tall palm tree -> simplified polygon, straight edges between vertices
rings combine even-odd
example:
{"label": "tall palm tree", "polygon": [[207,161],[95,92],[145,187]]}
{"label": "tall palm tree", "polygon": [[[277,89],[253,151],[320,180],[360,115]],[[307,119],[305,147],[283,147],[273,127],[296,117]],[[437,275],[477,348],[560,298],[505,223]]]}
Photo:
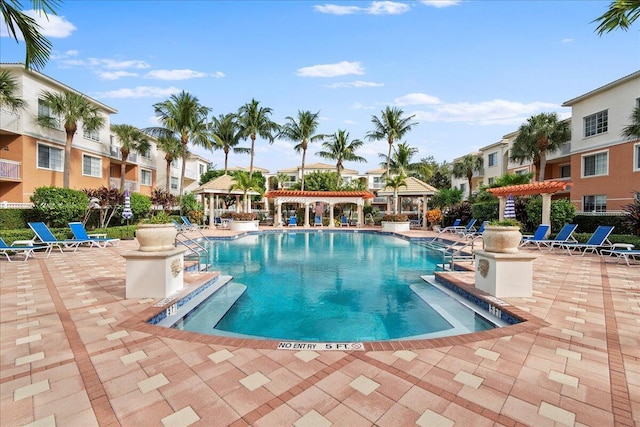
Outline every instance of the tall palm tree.
{"label": "tall palm tree", "polygon": [[387,175],[385,179],[385,187],[391,187],[394,191],[393,200],[393,204],[394,214],[398,214],[398,192],[399,188],[403,186],[406,187],[406,177],[403,173],[398,175],[392,176]]}
{"label": "tall palm tree", "polygon": [[[52,46],[51,42],[41,34],[41,28],[37,23],[35,19],[27,15],[18,9],[21,5],[19,0],[4,0],[0,2],[0,10],[2,14],[3,20],[11,37],[16,40],[23,39],[25,43],[26,53],[25,68],[43,69],[49,58]],[[47,17],[48,13],[56,15],[55,7],[62,3],[58,0],[32,0],[33,9],[38,13]]]}
{"label": "tall palm tree", "polygon": [[166,176],[165,191],[170,192],[171,164],[177,159],[182,157],[183,146],[180,140],[174,135],[165,135],[156,139],[156,144],[158,149],[162,150],[165,154],[164,158],[166,162]]}
{"label": "tall palm tree", "polygon": [[183,147],[182,154],[182,165],[179,192],[181,195],[184,187],[184,180],[186,163],[188,156],[188,144],[190,143],[210,149],[212,145],[207,130],[207,118],[210,108],[200,104],[198,98],[184,91],[171,95],[169,99],[153,105],[157,117],[162,125],[162,127],[153,127],[143,130],[147,133],[157,138],[164,136],[174,135],[179,138]]}
{"label": "tall palm tree", "polygon": [[234,183],[229,190],[239,190],[243,191],[243,212],[250,212],[249,208],[248,199],[247,195],[248,191],[254,191],[259,192],[261,195],[264,191],[261,184],[257,179],[257,176],[254,177],[250,175],[243,171],[237,171],[234,175]]}
{"label": "tall palm tree", "polygon": [[627,30],[630,25],[637,19],[640,17],[640,0],[612,0],[608,10],[602,15],[591,22],[601,22],[596,29],[596,31],[599,35],[610,32],[616,29],[620,29]]}
{"label": "tall palm tree", "polygon": [[16,95],[18,90],[18,80],[7,70],[0,70],[0,106],[5,106],[14,111],[23,108],[25,105],[25,101]]}
{"label": "tall palm tree", "polygon": [[538,177],[538,181],[544,181],[547,152],[559,149],[563,144],[571,139],[571,131],[568,121],[559,121],[557,113],[541,113],[527,119],[527,123],[523,124],[519,127],[518,134],[513,145],[511,155],[511,160],[520,162],[520,164],[527,160],[539,160]]}
{"label": "tall palm tree", "polygon": [[417,165],[411,162],[413,157],[419,151],[418,148],[409,146],[406,142],[402,142],[393,147],[393,153],[391,159],[390,159],[385,155],[380,152],[379,157],[385,161],[380,164],[381,167],[388,163],[390,173],[395,174],[408,175],[409,172],[414,171],[417,167]]}
{"label": "tall palm tree", "polygon": [[258,136],[268,140],[270,144],[273,143],[275,135],[279,130],[279,126],[275,122],[271,121],[269,117],[272,113],[272,109],[268,107],[259,107],[259,101],[252,99],[250,102],[240,107],[238,111],[237,115],[242,137],[251,139],[249,176],[253,177],[253,164],[255,152],[255,141]]}
{"label": "tall palm tree", "polygon": [[640,139],[640,106],[637,106],[633,111],[630,116],[629,120],[631,124],[623,128],[621,135],[626,138],[631,139]]}
{"label": "tall palm tree", "polygon": [[349,133],[345,130],[339,129],[337,132],[330,136],[326,136],[322,146],[325,149],[315,154],[322,158],[336,161],[336,168],[338,175],[338,183],[340,184],[342,180],[342,172],[344,168],[343,162],[347,161],[360,162],[368,162],[365,158],[356,154],[356,151],[364,145],[363,141],[356,139],[349,141]]}
{"label": "tall palm tree", "polygon": [[88,98],[76,92],[66,91],[59,93],[44,91],[41,94],[41,100],[44,105],[49,108],[51,115],[47,116],[43,115],[38,116],[37,121],[41,126],[56,128],[60,125],[58,117],[61,117],[66,136],[66,141],[64,153],[64,164],[63,187],[68,189],[70,184],[71,150],[74,136],[78,129],[78,122],[81,121],[84,131],[91,132],[99,130],[103,125],[105,121],[104,116],[100,114],[98,107],[92,104]]}
{"label": "tall palm tree", "polygon": [[285,181],[286,183],[289,179],[289,175],[288,175],[284,173],[280,172],[275,176],[278,187],[277,189],[283,189],[284,187]]}
{"label": "tall palm tree", "polygon": [[210,124],[210,130],[213,141],[213,150],[221,150],[225,153],[224,174],[228,175],[228,157],[230,150],[237,154],[245,154],[250,152],[250,149],[236,146],[240,143],[241,138],[241,134],[236,116],[230,113],[225,115],[221,114],[217,117],[212,117],[212,120]]}
{"label": "tall palm tree", "polygon": [[148,137],[146,134],[134,126],[126,124],[113,124],[111,127],[111,131],[117,136],[120,143],[121,161],[121,174],[120,191],[124,192],[125,190],[126,160],[131,152],[144,153],[150,149],[150,143]]}
{"label": "tall palm tree", "polygon": [[453,163],[452,172],[453,176],[457,178],[467,178],[469,190],[469,198],[472,194],[472,179],[474,172],[482,170],[483,166],[483,160],[482,156],[475,154],[468,154],[460,159]]}
{"label": "tall palm tree", "polygon": [[390,167],[391,151],[395,140],[402,139],[417,123],[412,121],[414,116],[403,117],[404,113],[400,108],[387,106],[381,113],[380,117],[372,116],[371,121],[375,129],[367,133],[367,137],[371,140],[387,140],[389,147],[387,157],[386,175],[389,176],[390,172]]}
{"label": "tall palm tree", "polygon": [[306,152],[309,144],[323,138],[325,135],[315,134],[319,124],[319,112],[315,113],[308,111],[298,111],[298,115],[297,120],[290,116],[285,117],[286,122],[281,128],[280,135],[286,139],[298,143],[294,148],[298,154],[302,151],[301,174],[302,172],[301,185],[301,191],[304,191],[304,185],[305,175],[304,171],[305,167]]}

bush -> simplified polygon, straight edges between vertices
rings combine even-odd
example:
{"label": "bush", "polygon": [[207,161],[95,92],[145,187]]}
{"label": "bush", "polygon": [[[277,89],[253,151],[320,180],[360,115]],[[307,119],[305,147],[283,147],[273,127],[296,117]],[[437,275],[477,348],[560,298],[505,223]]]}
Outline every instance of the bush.
{"label": "bush", "polygon": [[203,215],[203,209],[193,193],[183,195],[180,199],[180,203],[181,209],[182,214],[187,216],[189,220],[193,223],[198,224],[201,222]]}
{"label": "bush", "polygon": [[407,215],[399,214],[387,214],[382,217],[382,221],[393,222],[406,222],[408,221],[408,217]]}
{"label": "bush", "polygon": [[251,221],[256,219],[256,215],[254,213],[250,213],[246,212],[248,213],[232,213],[231,217],[233,220],[240,221]]}
{"label": "bush", "polygon": [[461,223],[467,224],[472,217],[471,203],[467,202],[463,202],[458,204],[454,205],[446,211],[445,215],[444,226],[452,225],[455,219],[461,219]]}
{"label": "bush", "polygon": [[[575,208],[568,199],[560,199],[551,201],[551,211],[550,216],[551,224],[551,230],[557,232],[567,223],[576,223]],[[538,225],[542,223],[542,196],[533,196],[528,201],[525,208],[527,216],[526,222],[528,226],[527,229],[535,229]],[[585,230],[579,226],[580,231],[584,232]],[[595,227],[591,230],[595,232]]]}
{"label": "bush", "polygon": [[495,200],[491,200],[472,204],[471,207],[472,217],[477,219],[478,223],[482,223],[484,221],[490,221],[499,218],[499,202],[496,198]]}
{"label": "bush", "polygon": [[54,187],[38,187],[31,197],[31,202],[35,204],[33,210],[39,214],[44,222],[53,227],[67,227],[69,222],[78,221],[82,219],[87,209],[89,200],[86,194],[81,191]]}
{"label": "bush", "polygon": [[130,207],[134,216],[130,219],[131,223],[137,223],[141,219],[147,216],[151,208],[151,201],[149,197],[138,193],[130,193]]}
{"label": "bush", "polygon": [[618,215],[593,215],[579,214],[574,217],[572,222],[578,225],[577,230],[581,233],[593,233],[599,225],[607,225],[615,227],[613,232],[623,234],[627,229],[624,224],[624,216]]}
{"label": "bush", "polygon": [[27,226],[26,222],[24,218],[23,214],[25,210],[21,209],[0,209],[0,228],[5,229],[11,229],[26,228]]}
{"label": "bush", "polygon": [[640,237],[640,202],[636,199],[632,204],[624,205],[622,210],[625,214],[622,224],[624,225],[629,233]]}

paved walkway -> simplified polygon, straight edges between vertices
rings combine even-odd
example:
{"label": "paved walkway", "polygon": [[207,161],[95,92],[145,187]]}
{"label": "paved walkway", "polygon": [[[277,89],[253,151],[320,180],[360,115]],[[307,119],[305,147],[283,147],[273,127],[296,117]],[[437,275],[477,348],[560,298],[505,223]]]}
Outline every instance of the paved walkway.
{"label": "paved walkway", "polygon": [[[534,262],[534,297],[505,299],[532,319],[528,326],[517,325],[489,335],[466,336],[429,345],[404,342],[369,351],[287,351],[275,349],[273,341],[211,339],[180,331],[156,333],[138,322],[157,300],[125,300],[125,261],[119,253],[137,248],[137,241],[124,241],[118,248],[82,248],[76,254],[54,252],[49,259],[36,259],[23,263],[0,262],[0,426],[228,426],[374,426],[514,426],[518,425],[539,426],[640,426],[640,268],[630,268],[623,264],[605,263],[592,254],[582,257],[545,253]],[[451,280],[472,284],[473,273],[451,273]],[[203,277],[189,275],[189,283],[199,282]]]}

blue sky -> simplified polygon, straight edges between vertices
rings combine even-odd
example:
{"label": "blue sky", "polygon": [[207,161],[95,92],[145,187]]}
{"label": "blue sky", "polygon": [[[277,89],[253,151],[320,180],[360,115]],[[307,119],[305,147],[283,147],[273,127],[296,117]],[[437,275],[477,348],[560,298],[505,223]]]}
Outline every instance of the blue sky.
{"label": "blue sky", "polygon": [[[536,113],[555,111],[565,118],[571,114],[561,103],[640,69],[640,27],[597,36],[593,20],[605,12],[610,1],[341,1],[327,2],[305,1],[68,1],[58,8],[58,15],[41,24],[53,44],[53,54],[43,73],[118,110],[111,123],[128,123],[142,128],[154,125],[153,104],[167,99],[172,93],[184,90],[198,97],[216,115],[233,112],[253,98],[274,111],[272,119],[280,124],[299,110],[320,111],[320,133],[332,134],[340,128],[367,142],[360,153],[369,163],[346,165],[362,172],[379,167],[378,153],[387,153],[387,142],[368,142],[364,136],[371,128],[371,117],[389,105],[401,108],[419,123],[404,141],[420,150],[414,160],[433,155],[438,161],[449,160],[498,141]],[[273,171],[301,164],[301,156],[293,151],[294,143],[280,139],[272,144],[257,140],[255,164]],[[6,37],[6,29],[0,27],[0,62],[24,62],[24,45]],[[223,153],[193,148],[195,152],[223,168]],[[249,166],[249,155],[230,155],[230,165]],[[321,149],[320,144],[310,145],[306,163],[322,161],[313,154]]]}

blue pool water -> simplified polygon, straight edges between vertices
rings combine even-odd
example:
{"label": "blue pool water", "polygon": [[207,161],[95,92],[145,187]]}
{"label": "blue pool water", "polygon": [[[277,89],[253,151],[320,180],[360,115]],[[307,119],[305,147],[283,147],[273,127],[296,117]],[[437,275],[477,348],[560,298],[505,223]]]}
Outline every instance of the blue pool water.
{"label": "blue pool water", "polygon": [[[207,310],[208,305],[215,305],[215,294],[182,320],[179,328],[202,333],[228,333],[277,339],[312,341],[370,341],[434,335],[448,335],[447,331],[455,329],[457,334],[494,328],[492,324],[422,280],[419,276],[432,273],[437,260],[427,248],[395,237],[373,233],[326,232],[292,232],[251,235],[236,240],[210,241],[210,257],[214,270],[234,276],[234,281],[248,286],[246,291],[217,324],[213,325]],[[409,288],[410,284],[419,287],[428,304]]]}

